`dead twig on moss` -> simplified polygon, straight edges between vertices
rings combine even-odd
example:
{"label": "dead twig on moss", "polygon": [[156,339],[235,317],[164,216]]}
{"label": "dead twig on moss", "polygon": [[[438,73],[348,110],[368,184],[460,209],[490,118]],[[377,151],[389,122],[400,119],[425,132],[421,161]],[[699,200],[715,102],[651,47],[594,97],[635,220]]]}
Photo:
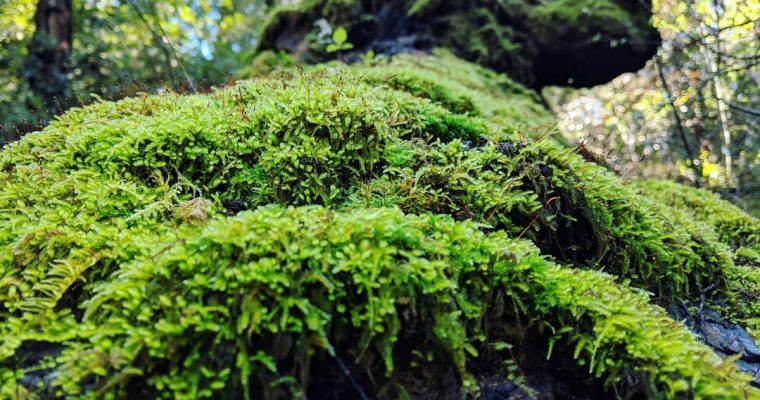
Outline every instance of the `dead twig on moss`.
{"label": "dead twig on moss", "polygon": [[532,227],[540,216],[543,211],[552,203],[558,200],[560,200],[560,196],[556,196],[549,199],[544,203],[543,207],[539,210],[525,229],[518,235],[517,239],[518,239],[522,238],[527,231]]}

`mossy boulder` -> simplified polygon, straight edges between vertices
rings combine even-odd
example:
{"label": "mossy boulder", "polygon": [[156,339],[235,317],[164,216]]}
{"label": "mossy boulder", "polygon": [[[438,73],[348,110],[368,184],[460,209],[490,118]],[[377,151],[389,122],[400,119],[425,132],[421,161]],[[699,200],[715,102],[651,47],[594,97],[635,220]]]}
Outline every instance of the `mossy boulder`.
{"label": "mossy boulder", "polygon": [[6,147],[0,156],[0,395],[10,398],[374,398],[474,398],[494,376],[514,382],[525,395],[536,394],[550,377],[566,387],[565,395],[670,398],[756,398],[758,393],[730,359],[722,360],[662,308],[674,304],[718,310],[728,321],[758,327],[757,221],[719,199],[672,184],[624,181],[555,141],[549,116],[533,93],[504,76],[436,50],[435,55],[382,58],[350,66],[334,63],[300,69],[289,68],[208,94],[148,96],[72,109],[44,130]]}
{"label": "mossy boulder", "polygon": [[433,47],[446,47],[463,58],[505,73],[517,81],[534,88],[552,85],[583,87],[605,83],[622,73],[639,70],[654,53],[660,42],[659,33],[650,25],[651,1],[612,0],[536,0],[482,1],[396,0],[388,1],[348,0],[307,0],[276,9],[261,34],[260,50],[285,51],[307,61],[324,61],[340,54],[326,52],[325,38],[320,36],[325,28],[345,27],[353,49],[342,55],[343,59],[354,59],[369,51],[379,54],[426,51]]}

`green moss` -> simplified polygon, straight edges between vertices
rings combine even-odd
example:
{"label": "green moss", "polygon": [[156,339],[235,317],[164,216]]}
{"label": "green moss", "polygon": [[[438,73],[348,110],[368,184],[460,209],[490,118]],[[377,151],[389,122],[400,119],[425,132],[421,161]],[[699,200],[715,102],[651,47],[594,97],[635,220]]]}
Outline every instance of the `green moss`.
{"label": "green moss", "polygon": [[462,90],[455,90],[458,88],[447,87],[435,81],[435,75],[422,73],[412,70],[393,70],[383,71],[379,69],[375,69],[376,73],[368,76],[367,81],[372,84],[382,84],[386,83],[391,86],[408,92],[413,95],[420,97],[429,99],[435,103],[439,103],[444,107],[452,112],[465,114],[468,113],[474,113],[475,109],[472,99],[467,96],[462,94]]}
{"label": "green moss", "polygon": [[760,252],[760,220],[744,212],[727,201],[721,199],[718,195],[705,190],[685,187],[670,182],[650,180],[646,181],[635,182],[637,188],[669,206],[685,210],[695,219],[709,225],[716,230],[720,240],[735,249],[742,247],[752,248],[756,252]]}
{"label": "green moss", "polygon": [[[144,381],[144,395],[163,398],[234,397],[251,389],[252,377],[263,384],[252,391],[265,390],[267,381],[289,377],[284,365],[293,363],[307,372],[312,358],[331,355],[337,349],[392,377],[397,366],[392,355],[394,344],[406,338],[399,327],[417,323],[437,359],[453,361],[460,369],[466,388],[473,389],[467,370],[468,360],[476,359],[486,343],[502,340],[481,330],[484,320],[501,317],[484,300],[502,296],[518,305],[518,316],[535,329],[554,332],[552,342],[565,341],[595,376],[606,376],[615,386],[629,373],[647,378],[649,394],[667,396],[690,393],[699,397],[740,396],[749,390],[730,363],[723,363],[660,310],[648,305],[646,296],[614,283],[609,276],[595,272],[571,270],[549,263],[527,242],[510,240],[502,232],[485,236],[473,225],[431,215],[405,216],[394,210],[366,210],[342,214],[319,208],[282,209],[267,208],[210,224],[206,229],[165,244],[172,249],[125,265],[113,279],[96,286],[93,297],[83,304],[85,311],[82,323],[74,324],[62,353],[48,362],[57,373],[47,388],[38,388],[51,394],[89,398],[115,397],[136,375]],[[270,340],[279,334],[296,345],[285,352]],[[292,373],[294,396],[299,390],[299,372]],[[76,382],[88,381],[93,390],[85,394]],[[5,381],[6,391],[14,383]]]}
{"label": "green moss", "polygon": [[[632,3],[626,0],[555,0],[543,1],[521,0],[492,0],[479,2],[424,0],[396,0],[379,3],[350,0],[311,0],[299,4],[277,8],[263,30],[259,50],[284,50],[307,62],[323,62],[335,57],[324,52],[323,46],[314,46],[316,35],[315,21],[322,19],[335,26],[346,27],[352,44],[363,52],[377,47],[374,39],[393,40],[395,34],[434,38],[436,45],[447,49],[468,60],[508,74],[514,79],[532,87],[565,84],[577,77],[580,85],[592,85],[615,76],[614,70],[627,71],[650,58],[658,40],[656,32],[649,24],[652,9],[645,3]],[[606,78],[585,74],[581,65],[592,67]]]}
{"label": "green moss", "polygon": [[[749,265],[733,265],[755,247],[753,221],[735,209],[717,215],[723,204],[712,197],[687,209],[659,200],[663,190],[643,195],[608,172],[555,143],[534,94],[502,76],[440,53],[434,57],[402,57],[345,67],[336,63],[295,72],[289,69],[208,94],[149,96],[71,110],[42,132],[31,134],[0,152],[0,394],[32,393],[38,397],[122,398],[126,396],[169,397],[289,397],[303,393],[316,366],[338,356],[359,360],[355,371],[370,392],[389,398],[401,396],[399,373],[428,357],[456,366],[463,391],[474,391],[476,366],[496,341],[518,345],[522,336],[538,337],[555,352],[576,356],[582,376],[605,382],[610,391],[659,397],[731,397],[756,395],[730,361],[723,363],[654,304],[699,301],[702,288],[715,284],[713,295],[733,317],[755,326],[760,279]],[[401,352],[399,343],[412,340],[423,356],[419,361]],[[496,324],[521,327],[519,337],[487,328]],[[260,209],[232,217],[230,202]],[[41,344],[46,349],[30,358],[29,349]]]}
{"label": "green moss", "polygon": [[741,247],[736,250],[735,254],[737,258],[745,260],[746,263],[751,263],[760,264],[760,254],[756,251],[751,248],[745,247]]}
{"label": "green moss", "polygon": [[544,2],[531,9],[532,16],[542,23],[561,23],[580,26],[585,26],[591,20],[597,20],[598,18],[615,22],[633,30],[635,29],[630,22],[630,15],[612,0],[554,0],[552,1]]}
{"label": "green moss", "polygon": [[661,205],[663,218],[672,218],[677,215],[679,228],[691,234],[702,249],[712,247],[716,255],[721,254],[722,259],[733,258],[733,262],[722,262],[727,285],[726,292],[731,303],[728,311],[728,315],[741,321],[756,332],[760,329],[760,295],[760,274],[757,269],[760,258],[757,253],[760,249],[760,221],[737,208],[717,195],[704,190],[690,188],[670,182],[651,180],[630,182],[634,186]]}
{"label": "green moss", "polygon": [[464,58],[471,60],[481,65],[488,65],[500,71],[509,71],[510,75],[522,81],[530,81],[532,77],[532,66],[529,60],[530,50],[522,45],[522,35],[516,31],[513,26],[502,24],[488,7],[481,7],[461,12],[451,16],[449,21],[451,29],[446,32],[445,41],[447,47],[458,50]]}
{"label": "green moss", "polygon": [[281,51],[277,53],[273,51],[267,50],[255,55],[250,64],[239,74],[249,78],[253,78],[272,73],[279,68],[290,68],[295,67],[292,58],[286,53]]}
{"label": "green moss", "polygon": [[[536,93],[513,81],[506,76],[461,60],[445,49],[436,49],[433,57],[423,56],[399,55],[390,59],[380,58],[366,62],[361,75],[367,83],[376,86],[387,86],[414,96],[427,99],[455,114],[467,114],[484,118],[493,123],[503,125],[513,130],[528,126],[532,128],[552,125],[553,121],[549,113],[540,103],[539,97]],[[257,78],[262,71],[272,71],[278,66],[289,67],[286,63],[272,64],[270,68],[254,69],[242,75],[247,78]],[[284,71],[292,76],[299,75],[291,66]],[[267,59],[276,56],[271,52],[264,52],[260,56]]]}
{"label": "green moss", "polygon": [[407,14],[409,16],[414,16],[419,14],[423,14],[439,4],[441,0],[415,0],[409,7]]}
{"label": "green moss", "polygon": [[582,162],[578,156],[547,141],[522,143],[514,136],[505,135],[488,141],[481,147],[469,150],[460,140],[443,145],[433,145],[410,141],[399,145],[407,152],[414,151],[414,157],[406,157],[403,166],[388,168],[383,176],[356,189],[350,206],[387,206],[389,198],[404,210],[411,213],[431,211],[479,221],[512,234],[531,238],[544,251],[567,262],[591,268],[599,268],[632,281],[638,286],[651,291],[664,298],[694,298],[705,287],[713,283],[725,284],[724,270],[732,264],[730,254],[724,251],[717,240],[707,242],[689,232],[682,220],[672,221],[651,202],[626,189],[614,176],[597,166]]}

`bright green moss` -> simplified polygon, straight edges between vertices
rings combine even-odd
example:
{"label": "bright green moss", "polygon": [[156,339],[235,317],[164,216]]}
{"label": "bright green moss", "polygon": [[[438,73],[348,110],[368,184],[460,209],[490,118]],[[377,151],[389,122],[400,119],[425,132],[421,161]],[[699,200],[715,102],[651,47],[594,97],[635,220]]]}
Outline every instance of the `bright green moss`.
{"label": "bright green moss", "polygon": [[635,182],[636,187],[661,202],[673,207],[685,210],[694,218],[709,225],[715,229],[721,241],[736,249],[743,247],[753,248],[755,252],[760,252],[760,221],[739,209],[727,201],[723,200],[717,195],[708,191],[685,187],[670,182],[649,180],[645,181]]}
{"label": "bright green moss", "polygon": [[630,280],[637,286],[653,292],[663,298],[696,298],[703,288],[714,283],[725,288],[725,269],[733,265],[730,254],[716,239],[706,240],[687,229],[688,216],[673,222],[667,212],[623,186],[614,175],[593,164],[585,163],[578,156],[547,141],[521,141],[514,135],[505,135],[487,141],[480,147],[472,149],[459,140],[444,144],[427,144],[416,141],[403,141],[394,146],[388,159],[395,160],[382,176],[356,188],[349,203],[351,207],[397,205],[408,213],[432,212],[448,214],[461,219],[473,219],[516,236],[531,238],[542,250],[566,262],[585,267],[598,268]]}
{"label": "bright green moss", "polygon": [[704,190],[689,188],[670,182],[651,180],[630,182],[632,186],[640,190],[661,205],[663,218],[672,218],[677,215],[679,228],[691,234],[702,249],[716,249],[711,251],[722,259],[722,271],[726,275],[727,293],[731,302],[729,315],[742,321],[756,333],[760,325],[760,295],[760,274],[757,269],[760,262],[758,255],[760,248],[760,221],[735,207],[727,201],[720,199],[717,195]]}
{"label": "bright green moss", "polygon": [[492,122],[508,126],[516,130],[520,125],[534,127],[552,124],[549,113],[541,106],[538,95],[511,80],[503,74],[497,74],[492,71],[474,66],[455,57],[448,51],[440,49],[435,51],[435,57],[422,57],[402,56],[394,57],[388,65],[373,69],[369,76],[377,77],[377,83],[387,82],[420,97],[428,98],[454,112],[471,113],[482,116]]}
{"label": "bright green moss", "polygon": [[[485,117],[491,122],[507,126],[513,130],[526,125],[533,127],[553,124],[550,114],[540,103],[539,95],[516,83],[503,74],[499,74],[463,61],[444,49],[438,49],[434,51],[435,57],[425,57],[405,55],[396,56],[390,59],[379,57],[366,63],[370,68],[363,68],[361,74],[365,81],[376,86],[387,86],[426,99],[454,113]],[[265,52],[260,55],[262,62],[273,62],[270,68],[263,68],[264,71],[297,75],[297,71],[290,65],[270,61],[277,56],[270,52]],[[261,67],[244,73],[242,77],[255,78],[261,75]],[[276,67],[285,67],[278,71]]]}
{"label": "bright green moss", "polygon": [[[716,284],[713,297],[727,298],[729,316],[755,325],[759,284],[753,268],[733,265],[754,247],[752,221],[735,209],[716,217],[716,231],[700,235],[689,214],[712,216],[722,203],[693,205],[714,211],[689,211],[631,189],[608,172],[550,140],[551,131],[539,126],[549,120],[531,92],[494,73],[439,53],[436,57],[402,57],[351,66],[332,64],[296,73],[292,69],[204,95],[164,95],[101,103],[68,112],[43,132],[31,134],[0,152],[0,369],[3,394],[33,392],[39,397],[123,398],[128,395],[187,398],[296,395],[308,385],[309,365],[339,354],[366,361],[373,393],[386,386],[385,398],[400,396],[396,374],[411,361],[393,350],[412,333],[404,329],[412,319],[422,336],[420,351],[457,366],[463,391],[474,390],[474,365],[489,343],[514,339],[485,329],[485,321],[520,325],[560,352],[575,353],[580,369],[625,395],[637,390],[659,397],[734,397],[754,394],[731,363],[722,363],[640,291],[654,292],[657,305],[679,300],[694,304],[704,286]],[[263,209],[230,217],[229,202]],[[50,350],[29,359],[29,348],[41,343]],[[283,208],[316,204],[326,208]]]}
{"label": "bright green moss", "polygon": [[438,4],[441,0],[415,0],[409,7],[407,15],[414,16],[418,14],[422,14]]}
{"label": "bright green moss", "polygon": [[465,90],[462,86],[458,88],[444,85],[435,81],[436,75],[421,73],[412,69],[404,70],[392,70],[384,71],[378,68],[373,70],[373,74],[367,77],[367,81],[372,84],[387,84],[392,87],[408,92],[415,96],[429,99],[435,103],[441,104],[445,108],[454,112],[464,114],[475,112],[475,106],[471,98],[462,94]]}
{"label": "bright green moss", "polygon": [[747,247],[741,247],[735,251],[735,255],[738,259],[743,260],[747,263],[751,263],[760,264],[760,254],[756,251],[751,248]]}
{"label": "bright green moss", "polygon": [[[61,354],[48,360],[56,375],[42,393],[88,398],[115,397],[131,381],[139,377],[143,395],[162,398],[237,397],[251,390],[260,395],[264,387],[252,388],[250,383],[288,376],[283,366],[293,362],[308,370],[311,357],[328,356],[334,351],[366,361],[369,369],[377,369],[390,380],[396,367],[392,350],[397,341],[407,339],[399,327],[418,323],[439,360],[452,360],[460,369],[465,387],[471,389],[467,367],[484,345],[504,338],[484,336],[483,321],[499,317],[485,300],[503,296],[519,305],[517,317],[526,321],[528,329],[555,332],[551,341],[566,343],[595,376],[604,376],[614,386],[620,386],[627,373],[647,380],[649,395],[671,396],[690,393],[699,398],[741,396],[750,390],[731,364],[721,362],[660,310],[648,305],[646,296],[614,283],[609,276],[596,272],[565,269],[546,261],[529,242],[509,240],[502,232],[486,236],[478,231],[476,225],[430,215],[406,216],[395,210],[366,210],[342,214],[319,208],[266,208],[213,223],[203,230],[163,244],[172,248],[126,265],[110,280],[96,286],[93,297],[83,304],[85,316],[61,342],[65,347]],[[271,344],[270,337],[282,335],[298,345],[285,352]],[[301,388],[295,372],[290,390],[296,396]],[[93,390],[84,394],[77,382],[88,381]],[[5,392],[18,385],[11,380],[3,383]],[[215,362],[221,358],[231,363]]]}

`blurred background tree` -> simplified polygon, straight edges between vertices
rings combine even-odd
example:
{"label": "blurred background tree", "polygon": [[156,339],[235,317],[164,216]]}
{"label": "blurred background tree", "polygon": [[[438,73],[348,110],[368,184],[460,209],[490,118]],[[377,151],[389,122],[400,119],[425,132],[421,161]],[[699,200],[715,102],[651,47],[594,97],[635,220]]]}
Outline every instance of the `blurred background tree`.
{"label": "blurred background tree", "polygon": [[266,0],[174,0],[157,2],[150,0],[0,0],[0,131],[0,141],[6,142],[45,125],[57,114],[73,106],[87,104],[98,98],[115,99],[143,92],[202,90],[229,80],[248,59],[266,10]]}
{"label": "blurred background tree", "polygon": [[633,177],[649,177],[674,179],[691,185],[707,187],[722,193],[756,215],[760,214],[760,72],[760,0],[657,0],[655,4],[655,23],[663,38],[663,44],[654,60],[638,73],[620,76],[609,84],[581,91],[552,88],[544,92],[558,115],[560,131],[572,141],[604,157],[609,166],[622,175]]}

